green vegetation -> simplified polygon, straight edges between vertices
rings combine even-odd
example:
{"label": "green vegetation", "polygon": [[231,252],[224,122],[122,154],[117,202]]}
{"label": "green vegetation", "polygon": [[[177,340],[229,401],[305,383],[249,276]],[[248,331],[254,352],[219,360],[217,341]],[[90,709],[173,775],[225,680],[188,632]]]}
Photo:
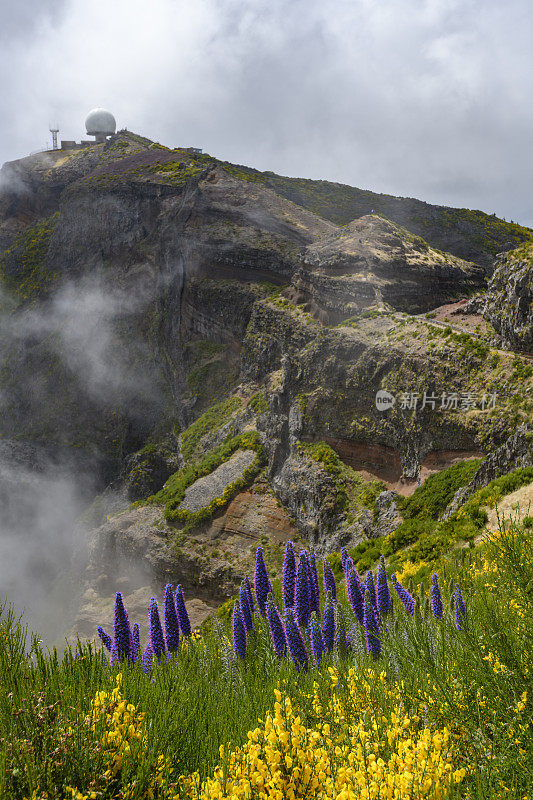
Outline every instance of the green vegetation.
{"label": "green vegetation", "polygon": [[58,274],[47,267],[46,258],[51,237],[59,218],[59,211],[50,217],[43,219],[27,228],[17,236],[9,249],[5,251],[0,262],[0,282],[11,292],[15,294],[21,301],[30,301],[46,294],[57,280]]}
{"label": "green vegetation", "polygon": [[269,407],[267,396],[265,391],[261,390],[252,396],[248,401],[248,407],[252,410],[254,414],[258,415],[263,414],[267,412]]}
{"label": "green vegetation", "polygon": [[[147,499],[150,504],[165,504],[165,518],[169,523],[180,522],[185,524],[186,530],[190,530],[211,517],[227,505],[232,498],[255,478],[264,462],[264,453],[258,433],[254,431],[237,436],[223,443],[205,456],[197,463],[186,467],[173,474],[159,492]],[[239,478],[225,488],[222,495],[212,500],[209,504],[195,512],[180,508],[187,488],[200,478],[209,474],[226,461],[239,449],[246,450],[256,450],[257,456],[252,463]]]}
{"label": "green vegetation", "polygon": [[506,257],[508,261],[516,263],[523,262],[529,265],[533,265],[533,243],[529,242],[526,242],[509,252]]}
{"label": "green vegetation", "polygon": [[416,489],[412,496],[400,499],[399,506],[405,519],[412,519],[416,517],[420,519],[432,518],[436,520],[444,511],[453,498],[456,491],[460,488],[468,484],[484,459],[470,459],[455,464],[432,475],[428,476],[423,485]]}
{"label": "green vegetation", "polygon": [[277,307],[289,310],[294,310],[298,307],[286,297],[281,295],[282,287],[273,293],[268,297],[269,302]]}
{"label": "green vegetation", "polygon": [[201,166],[197,166],[194,162],[178,161],[167,161],[163,162],[157,162],[149,166],[143,166],[131,171],[131,175],[148,176],[153,176],[161,182],[175,186],[179,186],[183,185],[190,179],[198,177],[205,171],[205,167]]}
{"label": "green vegetation", "polygon": [[521,487],[533,482],[533,468],[521,468],[495,479],[484,488],[477,491],[446,521],[439,522],[438,518],[451,500],[456,490],[468,483],[479,464],[479,460],[471,460],[459,465],[454,465],[432,476],[408,498],[399,502],[405,518],[391,534],[363,542],[350,551],[358,570],[362,572],[371,567],[382,555],[387,558],[392,569],[399,572],[407,568],[416,580],[427,576],[435,563],[460,542],[472,542],[482,531],[488,519],[484,506],[493,507],[506,495]]}
{"label": "green vegetation", "polygon": [[[275,658],[266,621],[257,615],[244,658],[234,658],[231,647],[231,627],[225,614],[204,627],[201,635],[182,643],[175,659],[164,659],[146,675],[141,664],[110,667],[106,656],[89,644],[66,650],[64,657],[44,651],[36,637],[29,643],[22,625],[6,607],[0,608],[0,757],[0,795],[11,800],[80,798],[141,800],[151,796],[164,800],[245,797],[245,782],[229,764],[237,749],[261,742],[268,714],[274,714],[275,693],[283,711],[288,700],[293,708],[287,719],[287,751],[294,760],[300,750],[311,766],[313,750],[320,747],[332,758],[335,773],[349,761],[358,767],[357,747],[352,746],[353,731],[362,731],[373,746],[375,728],[376,751],[386,769],[397,735],[415,743],[424,730],[441,747],[439,768],[449,760],[455,777],[448,792],[435,795],[429,780],[427,798],[443,800],[524,800],[533,784],[533,729],[530,723],[533,693],[533,529],[514,523],[478,550],[443,560],[439,573],[444,605],[444,618],[434,621],[424,585],[419,586],[417,612],[410,618],[394,593],[394,621],[380,636],[384,655],[374,661],[361,649],[335,650],[307,671],[296,672],[289,659]],[[243,793],[199,794],[189,778],[197,771],[200,782],[211,776],[218,765],[232,777],[231,788]],[[460,586],[466,601],[466,618],[458,630],[450,609],[448,583]],[[339,595],[348,626],[357,625],[341,588]],[[279,745],[274,737],[262,757],[269,768]],[[294,800],[310,796],[302,782]],[[408,758],[410,772],[417,770],[417,758]],[[274,596],[279,603],[279,584],[275,581]],[[278,725],[283,725],[283,713],[277,712]],[[343,756],[335,762],[336,745]],[[450,741],[442,740],[444,726]]]}
{"label": "green vegetation", "polygon": [[510,381],[514,383],[517,382],[525,381],[533,375],[533,366],[524,359],[517,356],[515,356],[512,366],[513,367],[513,371],[510,376]]}
{"label": "green vegetation", "polygon": [[322,465],[326,471],[335,477],[341,478],[345,472],[346,467],[338,455],[327,443],[323,441],[301,445],[301,449],[311,458]]}
{"label": "green vegetation", "polygon": [[185,461],[188,461],[194,453],[202,437],[208,433],[213,433],[223,426],[236,411],[241,408],[241,402],[237,397],[232,397],[218,403],[213,406],[204,413],[183,432],[181,442],[181,454]]}
{"label": "green vegetation", "polygon": [[172,471],[170,465],[176,462],[175,439],[161,441],[150,441],[140,450],[135,455],[134,465],[127,477],[128,493],[131,498],[138,500],[157,491]]}
{"label": "green vegetation", "polygon": [[[448,344],[458,344],[458,357],[462,359],[470,356],[474,356],[481,361],[484,362],[490,352],[490,346],[484,341],[478,337],[474,337],[465,332],[454,332],[450,326],[443,327],[432,325],[428,332],[431,337],[438,336],[447,339]],[[497,365],[499,358],[498,353],[491,355],[491,362]],[[494,363],[494,356],[498,359]]]}
{"label": "green vegetation", "polygon": [[479,510],[480,506],[487,506],[493,509],[503,497],[533,482],[533,468],[529,467],[523,467],[508,473],[494,480],[485,487],[475,492],[473,496],[457,511],[457,518],[474,514]]}

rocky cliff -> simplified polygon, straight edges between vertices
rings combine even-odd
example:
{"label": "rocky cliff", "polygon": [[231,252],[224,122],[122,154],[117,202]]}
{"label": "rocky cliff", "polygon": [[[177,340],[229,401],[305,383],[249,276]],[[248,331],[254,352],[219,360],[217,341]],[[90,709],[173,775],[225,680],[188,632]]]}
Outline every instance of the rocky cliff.
{"label": "rocky cliff", "polygon": [[502,255],[498,261],[486,293],[483,299],[484,315],[492,324],[496,331],[500,334],[505,345],[518,351],[533,355],[533,246],[523,245],[510,253]]}
{"label": "rocky cliff", "polygon": [[[105,490],[85,515],[94,529],[84,596],[76,628],[89,636],[97,613],[109,614],[113,590],[120,584],[142,602],[169,580],[182,583],[198,605],[198,619],[233,592],[258,540],[271,547],[274,558],[285,539],[300,537],[323,554],[393,529],[399,518],[395,497],[413,492],[426,476],[463,460],[481,456],[500,446],[531,413],[531,373],[526,362],[504,350],[510,339],[504,324],[491,319],[497,334],[446,316],[447,305],[484,290],[495,251],[531,239],[532,232],[475,212],[462,213],[325,183],[295,181],[222,162],[205,154],[167,148],[123,131],[104,144],[76,151],[41,154],[4,166],[0,202],[1,404],[0,435],[91,476],[93,493]],[[497,292],[511,291],[498,267],[489,286],[493,306],[506,307]],[[520,306],[522,328],[532,327],[526,306]],[[389,406],[376,406],[377,392],[388,392]],[[525,279],[518,275],[512,290],[519,297]]]}

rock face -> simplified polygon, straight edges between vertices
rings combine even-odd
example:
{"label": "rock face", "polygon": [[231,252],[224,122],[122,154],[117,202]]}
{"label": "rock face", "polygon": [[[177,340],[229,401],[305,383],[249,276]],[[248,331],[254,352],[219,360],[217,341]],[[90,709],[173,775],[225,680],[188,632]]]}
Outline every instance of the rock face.
{"label": "rock face", "polygon": [[428,310],[448,301],[459,292],[464,294],[483,286],[485,282],[484,271],[478,266],[462,261],[454,256],[433,250],[425,241],[388,221],[374,215],[365,215],[306,248],[305,269],[300,271],[294,280],[296,291],[292,297],[323,309],[321,321],[337,322],[370,307],[381,308],[385,306],[412,313]]}
{"label": "rock face", "polygon": [[288,539],[298,540],[299,534],[283,508],[264,483],[258,482],[252,491],[242,492],[233,500],[222,514],[177,544],[174,530],[167,525],[160,507],[143,507],[119,514],[98,529],[92,539],[84,593],[72,630],[83,638],[94,639],[97,624],[112,629],[114,592],[122,591],[131,619],[140,623],[142,635],[146,638],[147,616],[150,597],[162,598],[165,583],[182,584],[192,624],[199,625],[220,603],[237,590],[244,574],[253,575],[255,549],[262,541],[270,564],[274,564],[280,572],[282,547]]}
{"label": "rock face", "polygon": [[379,531],[380,536],[391,534],[401,522],[401,516],[398,510],[397,504],[398,496],[396,492],[390,491],[385,491],[376,498],[376,504],[377,514],[376,527]]}
{"label": "rock face", "polygon": [[[388,307],[411,311],[424,310],[484,284],[481,268],[434,250],[420,238],[372,214],[341,227],[288,200],[261,180],[211,158],[161,147],[123,131],[104,144],[65,154],[38,155],[5,166],[6,186],[0,202],[0,240],[9,246],[0,257],[0,270],[14,315],[5,327],[2,434],[11,437],[19,435],[100,455],[103,484],[124,468],[124,457],[138,450],[163,419],[184,426],[239,383],[240,350],[257,301],[281,286],[288,298],[303,303],[320,322],[338,322],[365,308]],[[27,392],[30,383],[39,390]]]}
{"label": "rock face", "polygon": [[241,477],[244,471],[252,464],[256,457],[255,451],[251,450],[238,451],[225,462],[206,476],[198,480],[186,489],[184,499],[178,508],[194,512],[198,511],[209,504],[213,500],[222,495],[225,488]]}
{"label": "rock face", "polygon": [[502,337],[504,345],[518,351],[533,354],[533,246],[525,246],[501,257],[490,281],[485,300],[484,315]]}

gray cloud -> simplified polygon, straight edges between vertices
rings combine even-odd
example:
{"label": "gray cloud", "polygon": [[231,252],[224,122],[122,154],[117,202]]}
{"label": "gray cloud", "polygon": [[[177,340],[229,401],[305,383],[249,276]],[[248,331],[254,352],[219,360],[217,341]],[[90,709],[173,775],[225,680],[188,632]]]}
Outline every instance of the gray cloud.
{"label": "gray cloud", "polygon": [[28,25],[6,5],[2,14],[14,39],[0,57],[0,69],[5,73],[4,110],[0,124],[0,159],[19,157],[45,142],[49,120],[58,118],[64,138],[81,137],[86,111],[98,104],[111,108],[122,125],[169,144],[197,145],[220,157],[292,175],[336,180],[367,188],[449,204],[475,207],[533,224],[529,195],[533,169],[529,152],[533,113],[530,84],[533,62],[529,39],[533,10],[527,0],[477,2],[473,0],[299,0],[198,0],[194,4],[183,0],[117,0],[113,3],[60,0],[46,4],[37,24]]}
{"label": "gray cloud", "polygon": [[0,43],[5,47],[16,46],[19,40],[27,40],[28,36],[35,36],[45,26],[59,23],[61,15],[66,6],[67,0],[24,0],[24,3],[9,3],[4,0],[0,8]]}

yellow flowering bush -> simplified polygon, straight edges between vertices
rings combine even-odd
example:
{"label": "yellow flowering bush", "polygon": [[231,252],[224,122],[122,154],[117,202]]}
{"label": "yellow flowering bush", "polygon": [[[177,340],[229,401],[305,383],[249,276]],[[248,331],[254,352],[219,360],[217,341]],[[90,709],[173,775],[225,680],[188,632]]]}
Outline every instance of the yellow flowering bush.
{"label": "yellow flowering bush", "polygon": [[[93,737],[97,738],[103,749],[103,756],[106,767],[98,783],[109,788],[113,779],[119,777],[122,770],[141,748],[145,748],[147,743],[146,729],[144,720],[145,715],[123,699],[121,691],[122,674],[116,675],[116,685],[110,692],[98,691],[92,702],[91,714],[85,721]],[[154,765],[153,776],[144,795],[148,800],[161,796],[161,790],[172,772],[167,759],[160,755]],[[84,792],[70,786],[66,789],[71,793],[72,800],[89,800],[112,795],[97,789]],[[138,796],[134,784],[127,784],[111,796],[126,800]],[[98,734],[103,723],[105,729],[100,738]]]}
{"label": "yellow flowering bush", "polygon": [[316,725],[306,727],[290,699],[276,689],[274,709],[256,729],[248,733],[248,741],[243,747],[228,751],[220,749],[221,763],[211,776],[201,783],[198,774],[181,779],[181,786],[191,800],[292,800],[307,798],[342,800],[407,800],[446,797],[451,783],[461,783],[466,773],[464,769],[454,770],[449,729],[432,730],[402,713],[400,701],[395,712],[384,715],[369,707],[361,687],[361,675],[351,668],[347,676],[347,685],[337,692],[339,676],[332,667],[330,700],[325,706],[316,686],[310,701],[318,716]]}

